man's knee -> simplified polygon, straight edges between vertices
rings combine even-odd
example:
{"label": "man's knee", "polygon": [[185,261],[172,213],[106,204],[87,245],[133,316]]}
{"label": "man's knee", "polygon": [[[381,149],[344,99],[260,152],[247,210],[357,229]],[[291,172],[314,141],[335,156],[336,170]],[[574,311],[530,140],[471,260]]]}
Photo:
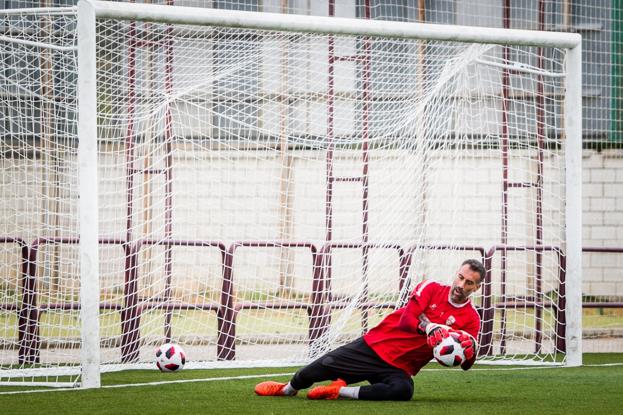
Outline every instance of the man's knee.
{"label": "man's knee", "polygon": [[414,392],[414,388],[413,383],[410,379],[406,380],[394,381],[390,383],[388,393],[389,395],[388,399],[393,400],[399,400],[404,401],[411,400]]}
{"label": "man's knee", "polygon": [[386,382],[375,383],[369,386],[364,386],[360,388],[359,398],[367,400],[389,400],[404,401],[409,400],[413,397],[414,387],[411,379],[393,379]]}

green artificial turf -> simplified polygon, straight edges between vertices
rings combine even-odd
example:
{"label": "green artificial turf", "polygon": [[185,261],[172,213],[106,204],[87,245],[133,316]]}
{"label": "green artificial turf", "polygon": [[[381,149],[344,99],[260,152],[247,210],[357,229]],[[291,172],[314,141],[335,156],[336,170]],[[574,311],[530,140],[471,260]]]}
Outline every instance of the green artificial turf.
{"label": "green artificial turf", "polygon": [[[256,383],[269,379],[287,381],[295,368],[269,368],[217,370],[189,370],[171,374],[163,374],[156,371],[127,371],[102,375],[102,389],[61,391],[12,395],[0,395],[0,414],[143,414],[337,414],[341,415],[390,414],[611,414],[621,413],[620,395],[623,390],[623,353],[585,354],[583,368],[541,368],[476,365],[473,371],[464,372],[459,369],[441,369],[435,364],[430,364],[414,379],[415,391],[413,399],[407,402],[376,402],[347,400],[329,401],[311,401],[306,399],[304,390],[296,397],[257,397],[252,390]],[[114,387],[109,386],[193,379],[202,380],[194,382]],[[204,380],[211,378],[264,375],[262,374],[283,374],[278,376],[211,381]],[[8,387],[0,387],[0,392],[12,390]]]}

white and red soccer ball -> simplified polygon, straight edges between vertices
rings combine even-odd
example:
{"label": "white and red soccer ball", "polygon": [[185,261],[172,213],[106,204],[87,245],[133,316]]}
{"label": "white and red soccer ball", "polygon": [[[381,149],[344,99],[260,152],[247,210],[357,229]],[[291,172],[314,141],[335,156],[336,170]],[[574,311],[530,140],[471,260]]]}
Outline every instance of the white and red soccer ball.
{"label": "white and red soccer ball", "polygon": [[183,349],[178,344],[168,343],[162,345],[156,349],[155,356],[156,354],[156,365],[161,372],[173,372],[182,370],[186,362],[186,355]]}
{"label": "white and red soccer ball", "polygon": [[433,354],[435,359],[444,366],[450,367],[454,367],[459,365],[465,361],[464,350],[459,340],[460,334],[451,331],[448,337],[444,338],[438,345],[433,348]]}

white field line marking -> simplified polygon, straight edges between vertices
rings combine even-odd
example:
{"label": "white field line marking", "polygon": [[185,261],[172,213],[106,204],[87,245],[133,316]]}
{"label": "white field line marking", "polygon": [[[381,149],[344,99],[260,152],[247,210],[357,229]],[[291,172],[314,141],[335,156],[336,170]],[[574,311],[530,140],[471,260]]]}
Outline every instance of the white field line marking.
{"label": "white field line marking", "polygon": [[[189,383],[233,380],[287,376],[292,376],[294,373],[275,373],[271,374],[248,375],[225,377],[189,379],[185,379],[165,381],[125,384],[101,386],[101,389],[123,388],[147,386],[154,386],[166,384],[174,384]],[[514,371],[546,369],[565,369],[565,366],[532,366],[534,367],[492,368],[473,368],[469,371]],[[33,393],[55,392],[60,391],[80,391],[80,388],[59,388],[57,389],[45,389],[17,391],[0,392],[0,395],[22,394]],[[602,367],[623,366],[623,363],[607,363],[605,364],[600,364],[582,365],[585,367]],[[421,371],[447,371],[459,373],[463,370],[439,368],[441,369],[422,369]]]}
{"label": "white field line marking", "polygon": [[[269,377],[288,376],[292,376],[294,373],[275,373],[273,374],[249,375],[225,377],[209,378],[187,379],[140,383],[129,384],[109,385],[101,386],[100,389],[106,389],[132,387],[150,386],[166,384],[187,383],[221,381],[258,378]],[[53,392],[60,391],[77,391],[84,390],[77,387],[75,388],[40,389],[36,390],[14,391],[0,392],[0,395],[31,393]]]}

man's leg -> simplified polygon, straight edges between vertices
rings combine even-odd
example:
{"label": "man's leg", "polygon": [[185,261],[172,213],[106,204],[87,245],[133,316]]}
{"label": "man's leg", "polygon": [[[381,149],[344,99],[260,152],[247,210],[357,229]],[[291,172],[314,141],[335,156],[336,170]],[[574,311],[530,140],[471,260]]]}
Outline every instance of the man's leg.
{"label": "man's leg", "polygon": [[297,371],[293,376],[290,382],[290,385],[297,390],[309,388],[313,383],[329,380],[336,380],[340,375],[331,366],[327,366],[325,363],[332,361],[333,357],[328,355],[324,355],[313,362]]}
{"label": "man's leg", "polygon": [[[298,371],[287,384],[269,381],[258,384],[255,389],[257,394],[263,396],[284,396],[296,394],[298,390],[308,388],[314,383],[329,380],[335,381],[327,386],[319,386],[308,392],[308,399],[336,399],[340,396],[352,398],[371,399],[397,399],[373,396],[398,396],[393,385],[385,392],[372,393],[373,398],[367,398],[368,394],[364,393],[364,397],[359,396],[359,387],[349,388],[345,385],[373,379],[391,378],[396,376],[406,378],[410,381],[410,377],[400,369],[391,366],[385,362],[367,345],[363,339],[359,338],[326,354]],[[410,393],[412,393],[413,387],[411,382]],[[409,392],[401,391],[404,396]]]}
{"label": "man's leg", "polygon": [[301,389],[305,389],[311,386],[313,383],[328,380],[332,380],[337,379],[338,375],[329,367],[323,365],[323,361],[327,358],[326,354],[313,362],[297,371],[288,383],[280,383],[272,381],[262,382],[256,385],[255,390],[256,394],[263,396],[293,396]]}
{"label": "man's leg", "polygon": [[371,385],[361,386],[358,392],[358,399],[367,400],[409,400],[413,397],[414,387],[413,380],[408,375],[404,374],[405,375],[394,375],[382,378],[377,382],[371,383]]}
{"label": "man's leg", "polygon": [[367,400],[411,400],[414,388],[412,379],[405,374],[393,374],[384,377],[377,381],[376,378],[371,385],[350,387],[343,380],[339,379],[326,386],[318,386],[312,389],[306,396],[310,399],[332,399],[345,398]]}

